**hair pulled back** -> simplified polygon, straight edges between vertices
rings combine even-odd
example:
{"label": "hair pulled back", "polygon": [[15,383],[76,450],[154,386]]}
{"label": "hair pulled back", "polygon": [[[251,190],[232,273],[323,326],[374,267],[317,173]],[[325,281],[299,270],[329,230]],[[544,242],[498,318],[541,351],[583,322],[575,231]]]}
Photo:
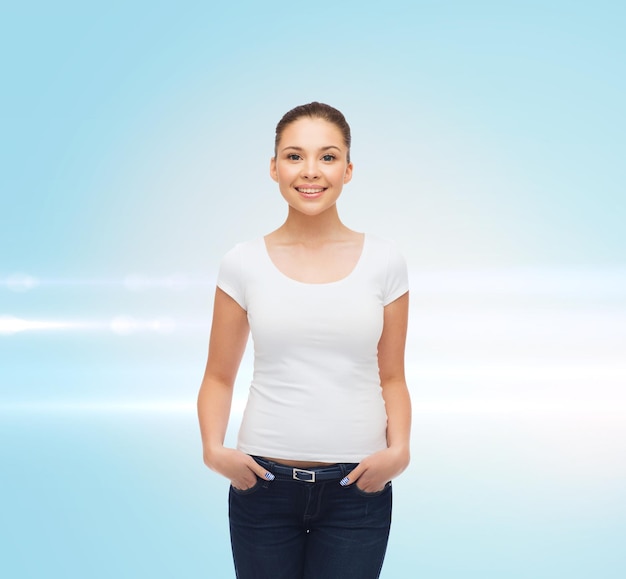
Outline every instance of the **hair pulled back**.
{"label": "hair pulled back", "polygon": [[326,104],[314,101],[310,103],[298,106],[292,109],[285,114],[278,123],[276,127],[275,144],[274,154],[276,155],[278,144],[286,127],[292,123],[304,117],[308,117],[312,119],[321,119],[333,124],[339,129],[342,134],[344,142],[347,148],[347,161],[350,162],[350,157],[351,135],[350,127],[344,116],[338,109]]}

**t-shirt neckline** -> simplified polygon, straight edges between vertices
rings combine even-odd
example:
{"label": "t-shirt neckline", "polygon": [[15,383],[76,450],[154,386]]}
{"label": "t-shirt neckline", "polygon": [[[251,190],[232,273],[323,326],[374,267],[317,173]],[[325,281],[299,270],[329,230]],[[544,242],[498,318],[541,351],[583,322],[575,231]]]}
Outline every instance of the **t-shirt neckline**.
{"label": "t-shirt neckline", "polygon": [[357,261],[352,269],[347,275],[340,279],[327,282],[314,283],[301,281],[293,278],[287,275],[281,270],[276,265],[270,256],[264,236],[260,237],[260,242],[265,258],[273,270],[281,277],[295,284],[298,284],[304,286],[329,286],[339,284],[345,282],[355,275],[364,260],[365,253],[369,243],[369,237],[367,233],[363,233],[363,238],[361,252]]}

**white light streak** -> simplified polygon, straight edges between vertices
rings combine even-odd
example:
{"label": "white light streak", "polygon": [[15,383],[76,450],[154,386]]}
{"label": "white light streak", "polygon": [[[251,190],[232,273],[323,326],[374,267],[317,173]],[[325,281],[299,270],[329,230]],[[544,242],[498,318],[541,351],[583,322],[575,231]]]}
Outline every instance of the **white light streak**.
{"label": "white light streak", "polygon": [[[174,274],[166,277],[156,278],[152,278],[139,274],[130,274],[124,279],[123,284],[126,289],[136,292],[154,289],[164,289],[176,291],[180,291],[187,290],[197,283],[188,276],[183,274]],[[205,280],[202,285],[206,284]]]}
{"label": "white light streak", "polygon": [[163,317],[147,321],[140,321],[128,316],[119,316],[112,319],[109,326],[114,333],[121,335],[128,335],[140,331],[153,331],[161,333],[169,333],[173,331],[177,325],[175,321],[171,318]]}
{"label": "white light streak", "polygon": [[92,401],[48,401],[10,402],[0,403],[0,412],[10,413],[17,412],[50,413],[149,413],[165,414],[196,413],[196,400],[190,400],[99,400]]}
{"label": "white light streak", "polygon": [[4,285],[11,291],[21,293],[26,292],[38,286],[40,282],[36,277],[23,273],[15,273],[5,278]]}
{"label": "white light streak", "polygon": [[82,327],[82,324],[70,322],[35,320],[26,320],[10,316],[2,316],[0,319],[0,334],[8,335],[26,331],[39,330],[57,330],[74,329]]}
{"label": "white light streak", "polygon": [[124,316],[119,316],[112,319],[110,323],[110,327],[111,331],[117,334],[122,335],[127,335],[134,332],[139,328],[139,324],[132,317]]}
{"label": "white light streak", "polygon": [[560,267],[545,268],[533,267],[515,267],[487,270],[452,270],[411,272],[411,286],[414,292],[454,295],[515,296],[523,295],[530,296],[545,296],[595,298],[609,297],[626,299],[626,267],[572,267],[568,268]]}
{"label": "white light streak", "polygon": [[567,415],[578,414],[613,414],[626,415],[624,404],[617,404],[613,401],[590,400],[574,401],[563,398],[539,398],[535,397],[522,399],[506,398],[495,399],[475,398],[458,398],[442,400],[432,399],[417,399],[413,401],[413,409],[416,414],[454,414],[463,415],[486,414],[494,415],[503,414],[516,414],[520,415],[533,414]]}
{"label": "white light streak", "polygon": [[0,316],[0,335],[10,335],[29,331],[72,330],[95,331],[109,331],[121,337],[140,332],[150,332],[162,334],[167,334],[181,328],[198,328],[208,332],[207,324],[195,322],[181,322],[168,317],[162,317],[145,320],[139,320],[129,316],[117,316],[108,321],[84,321],[78,322],[43,320],[28,320],[11,316]]}
{"label": "white light streak", "polygon": [[478,382],[482,385],[489,385],[511,383],[536,383],[547,384],[564,383],[569,384],[576,383],[597,384],[617,383],[626,386],[626,364],[621,364],[616,361],[612,362],[580,364],[581,363],[522,364],[518,362],[504,363],[495,361],[490,364],[456,364],[452,363],[437,365],[411,363],[407,365],[407,375],[411,380],[419,384],[435,381],[464,382]]}
{"label": "white light streak", "polygon": [[25,292],[35,288],[50,287],[86,287],[93,288],[102,287],[119,288],[134,292],[141,292],[151,290],[186,291],[201,287],[203,291],[208,287],[214,287],[216,278],[215,274],[199,275],[184,274],[180,273],[163,276],[152,276],[134,273],[121,278],[92,278],[88,279],[74,278],[56,279],[52,278],[42,279],[28,274],[16,273],[0,279],[0,289],[5,288],[14,292]]}

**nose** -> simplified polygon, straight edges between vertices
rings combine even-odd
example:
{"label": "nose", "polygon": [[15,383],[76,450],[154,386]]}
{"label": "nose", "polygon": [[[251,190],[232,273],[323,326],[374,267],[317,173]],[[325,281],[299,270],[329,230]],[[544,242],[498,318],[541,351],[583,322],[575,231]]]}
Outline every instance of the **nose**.
{"label": "nose", "polygon": [[316,158],[310,158],[302,165],[302,177],[308,179],[317,179],[319,176],[319,170]]}

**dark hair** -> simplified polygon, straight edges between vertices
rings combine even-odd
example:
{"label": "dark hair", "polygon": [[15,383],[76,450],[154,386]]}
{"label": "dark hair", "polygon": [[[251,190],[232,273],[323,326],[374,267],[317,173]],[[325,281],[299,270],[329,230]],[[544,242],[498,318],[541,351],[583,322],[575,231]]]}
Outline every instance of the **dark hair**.
{"label": "dark hair", "polygon": [[274,154],[276,155],[278,144],[286,127],[297,120],[303,117],[316,118],[322,119],[335,125],[341,131],[344,142],[347,148],[347,161],[350,162],[350,157],[351,135],[350,127],[342,113],[338,110],[326,104],[315,101],[304,105],[297,106],[286,113],[277,124],[276,129]]}

